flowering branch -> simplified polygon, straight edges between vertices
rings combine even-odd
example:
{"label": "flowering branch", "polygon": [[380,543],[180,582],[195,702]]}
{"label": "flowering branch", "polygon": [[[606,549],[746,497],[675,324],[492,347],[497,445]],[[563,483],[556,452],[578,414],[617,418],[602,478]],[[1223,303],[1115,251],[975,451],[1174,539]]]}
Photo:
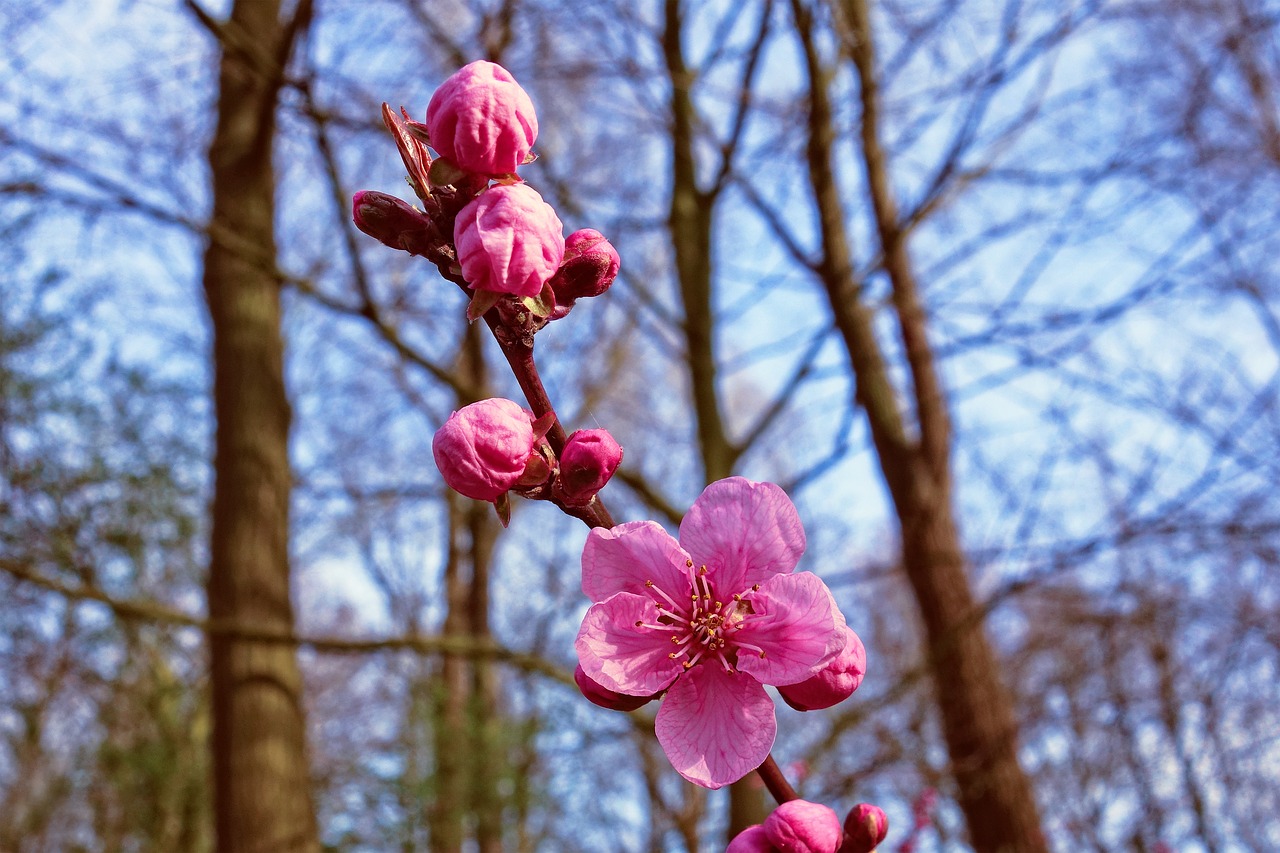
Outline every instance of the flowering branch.
{"label": "flowering branch", "polygon": [[531,101],[507,71],[492,63],[475,61],[449,78],[431,99],[425,124],[382,108],[423,210],[383,193],[359,192],[354,199],[354,222],[386,245],[425,257],[469,296],[468,320],[485,319],[529,406],[502,399],[479,400],[453,413],[433,438],[433,454],[447,485],[466,497],[493,503],[504,525],[509,522],[511,495],[550,501],[591,528],[582,557],[582,590],[592,600],[574,644],[580,660],[573,679],[586,699],[607,708],[628,712],[660,699],[653,730],[677,773],[703,788],[722,788],[755,771],[780,806],[767,821],[735,838],[730,851],[810,850],[814,853],[865,853],[872,848],[852,842],[831,808],[801,800],[770,753],[777,731],[774,702],[763,686],[776,685],[787,704],[801,711],[830,707],[856,691],[866,668],[865,650],[819,577],[795,570],[807,542],[797,511],[780,486],[731,477],[710,484],[680,521],[678,541],[652,520],[618,525],[597,495],[620,465],[623,450],[606,430],[581,430],[567,435],[541,380],[534,354],[534,336],[550,322],[566,317],[578,299],[602,295],[618,274],[619,255],[600,233],[586,228],[565,238],[556,212],[515,173],[531,159],[538,126]]}

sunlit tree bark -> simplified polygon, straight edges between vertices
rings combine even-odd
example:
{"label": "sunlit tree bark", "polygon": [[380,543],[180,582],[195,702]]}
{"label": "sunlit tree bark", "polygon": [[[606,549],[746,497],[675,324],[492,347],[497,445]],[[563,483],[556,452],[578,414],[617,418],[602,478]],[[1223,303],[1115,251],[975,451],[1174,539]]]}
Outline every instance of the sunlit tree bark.
{"label": "sunlit tree bark", "polygon": [[[288,548],[291,477],[288,449],[291,409],[284,384],[279,277],[275,268],[273,144],[277,101],[291,47],[311,12],[307,0],[285,22],[278,0],[239,0],[220,33],[222,53],[217,127],[209,152],[213,199],[212,235],[204,258],[204,287],[213,329],[214,398],[217,423],[211,558],[208,582],[208,610],[213,619],[291,631],[293,625]],[[210,639],[212,663],[213,751],[217,848],[230,853],[319,850],[306,748],[301,678],[294,647],[214,634]]]}

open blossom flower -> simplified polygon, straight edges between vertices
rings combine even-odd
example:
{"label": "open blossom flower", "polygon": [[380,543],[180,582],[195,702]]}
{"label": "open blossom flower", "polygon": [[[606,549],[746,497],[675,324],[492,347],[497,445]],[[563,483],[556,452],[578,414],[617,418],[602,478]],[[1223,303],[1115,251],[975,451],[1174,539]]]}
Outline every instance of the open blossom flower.
{"label": "open blossom flower", "polygon": [[638,697],[667,690],[656,720],[656,736],[676,770],[690,782],[716,789],[741,778],[765,761],[777,733],[774,706],[763,685],[793,684],[809,678],[844,648],[844,622],[826,585],[812,573],[793,573],[805,546],[805,535],[794,506],[779,486],[733,477],[709,485],[682,520],[678,542],[653,521],[625,523],[608,531],[593,529],[583,550],[583,592],[594,602],[585,616],[575,645],[584,674],[608,690]]}
{"label": "open blossom flower", "polygon": [[524,184],[494,186],[481,193],[460,211],[455,221],[454,236],[460,265],[466,281],[474,289],[524,296],[537,296],[545,283],[558,269],[565,251],[563,226],[554,210],[535,190]]}
{"label": "open blossom flower", "polygon": [[439,154],[465,171],[487,175],[511,174],[524,162],[537,136],[538,124],[532,101],[507,70],[494,63],[482,60],[470,63],[450,76],[434,93],[427,108],[426,122],[431,145]]}
{"label": "open blossom flower", "polygon": [[494,501],[519,481],[533,453],[537,438],[530,413],[512,400],[493,398],[474,403],[452,413],[433,438],[432,448],[435,461],[447,485],[464,496],[477,500]]}

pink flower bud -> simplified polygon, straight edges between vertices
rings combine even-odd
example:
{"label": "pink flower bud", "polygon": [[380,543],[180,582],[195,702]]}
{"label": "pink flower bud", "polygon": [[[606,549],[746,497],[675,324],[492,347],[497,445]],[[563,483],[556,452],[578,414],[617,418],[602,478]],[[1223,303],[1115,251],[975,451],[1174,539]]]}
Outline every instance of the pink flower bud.
{"label": "pink flower bud", "polygon": [[845,625],[846,646],[825,668],[805,681],[778,687],[782,697],[791,707],[801,711],[817,710],[831,707],[849,697],[860,686],[866,667],[866,654],[864,645],[854,631]]}
{"label": "pink flower bud", "polygon": [[584,506],[602,489],[616,470],[623,456],[623,450],[605,429],[578,430],[569,436],[561,456],[558,496],[569,506]]}
{"label": "pink flower bud", "polygon": [[519,481],[533,453],[536,439],[530,413],[511,400],[494,398],[471,404],[451,414],[444,425],[436,433],[432,442],[433,455],[446,483],[457,492],[474,500],[494,501]]}
{"label": "pink flower bud", "polygon": [[763,825],[769,840],[780,853],[836,853],[842,841],[842,830],[839,819],[833,810],[824,805],[801,800],[793,800],[782,804],[769,815]]}
{"label": "pink flower bud", "polygon": [[885,838],[888,831],[888,820],[882,809],[870,804],[864,803],[855,806],[848,814],[844,822],[845,841],[840,853],[872,853]]}
{"label": "pink flower bud", "polygon": [[635,696],[618,693],[607,688],[590,678],[584,671],[580,664],[575,668],[574,679],[581,693],[592,703],[604,708],[627,712],[635,710],[653,700],[654,696]]}
{"label": "pink flower bud", "polygon": [[552,207],[546,203],[536,191],[524,184],[494,186],[484,191],[460,211],[455,222],[455,243],[464,276],[471,288],[521,296],[538,296],[545,282],[555,273],[563,257],[565,248],[562,224]]}
{"label": "pink flower bud", "polygon": [[375,191],[360,191],[353,196],[353,219],[359,230],[392,248],[406,251],[416,255],[430,255],[445,245],[434,223],[427,216],[399,198]]}
{"label": "pink flower bud", "polygon": [[735,837],[726,849],[725,853],[775,853],[775,848],[770,842],[762,825],[753,825],[744,830]]}
{"label": "pink flower bud", "polygon": [[619,254],[604,236],[592,229],[582,229],[573,233],[566,239],[565,251],[562,264],[550,281],[558,305],[569,305],[579,298],[599,296],[609,288],[617,276],[620,266]]}
{"label": "pink flower bud", "polygon": [[534,107],[528,95],[507,70],[496,64],[482,60],[468,64],[449,77],[434,93],[428,105],[426,119],[431,146],[443,157],[465,171],[493,176],[512,173],[524,162],[537,136],[538,125]]}

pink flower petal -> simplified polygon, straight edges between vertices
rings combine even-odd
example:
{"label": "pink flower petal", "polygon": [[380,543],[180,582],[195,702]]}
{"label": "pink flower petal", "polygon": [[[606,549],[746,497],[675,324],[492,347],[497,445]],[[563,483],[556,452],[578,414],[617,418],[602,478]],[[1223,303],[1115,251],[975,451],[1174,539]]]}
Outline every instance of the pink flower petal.
{"label": "pink flower petal", "polygon": [[656,718],[656,735],[674,768],[687,780],[707,788],[718,789],[745,776],[765,760],[774,742],[776,729],[773,703],[759,682],[741,673],[727,673],[713,662],[691,669],[669,689]]}
{"label": "pink flower petal", "polygon": [[646,580],[653,580],[656,586],[683,605],[687,605],[692,585],[687,554],[660,525],[652,521],[640,521],[621,524],[608,531],[598,528],[592,530],[584,548],[582,562],[582,590],[594,602],[600,602],[619,592],[630,592],[649,597],[644,585]]}
{"label": "pink flower petal", "polygon": [[783,490],[775,484],[754,482],[740,477],[733,477],[710,484],[695,502],[681,523],[679,534],[680,543],[699,565],[708,565],[716,590],[724,595],[739,592],[774,575],[792,572],[805,548],[806,538],[797,511]]}
{"label": "pink flower petal", "polygon": [[788,575],[776,575],[764,582],[759,590],[746,597],[754,612],[746,617],[740,630],[732,635],[735,641],[759,646],[765,653],[764,658],[746,649],[739,649],[737,668],[765,684],[784,685],[806,680],[842,650],[846,642],[845,624],[826,585],[812,573],[804,572]]}
{"label": "pink flower petal", "polygon": [[590,607],[584,619],[575,645],[583,671],[590,678],[608,690],[635,696],[649,696],[667,687],[683,670],[680,662],[669,657],[672,651],[671,632],[635,626],[637,621],[653,624],[658,614],[651,598],[644,596],[622,592]]}

